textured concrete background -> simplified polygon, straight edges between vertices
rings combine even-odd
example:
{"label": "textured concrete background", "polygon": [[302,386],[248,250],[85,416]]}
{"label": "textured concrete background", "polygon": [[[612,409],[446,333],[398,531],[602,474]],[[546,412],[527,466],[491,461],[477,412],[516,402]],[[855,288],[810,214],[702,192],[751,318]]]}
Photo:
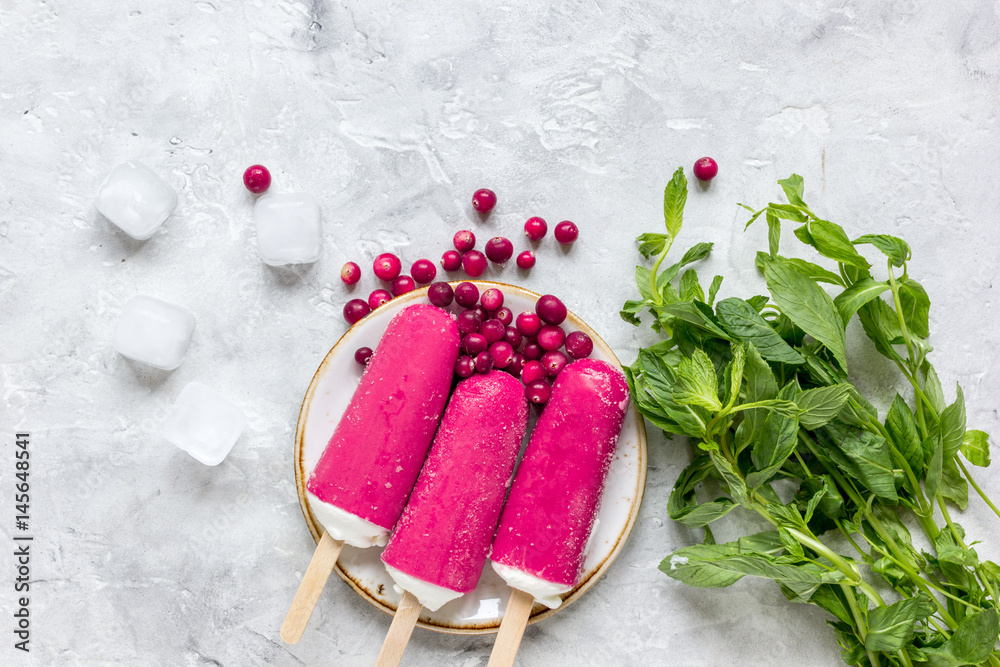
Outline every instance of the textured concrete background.
{"label": "textured concrete background", "polygon": [[[512,267],[488,276],[561,296],[629,362],[655,335],[622,323],[616,311],[632,294],[633,236],[660,227],[662,189],[673,170],[707,154],[718,159],[721,174],[708,188],[692,187],[682,242],[715,241],[705,273],[726,275],[722,295],[750,295],[761,289],[752,254],[766,244],[763,226],[744,233],[738,201],[759,205],[781,194],[774,181],[795,171],[806,178],[807,202],[854,235],[875,231],[903,235],[914,248],[911,272],[930,292],[933,358],[946,387],[964,386],[971,426],[999,433],[996,296],[1000,70],[1000,3],[990,0],[874,2],[469,2],[92,2],[0,0],[0,292],[3,472],[0,535],[11,545],[13,432],[32,433],[33,632],[30,657],[0,646],[3,664],[371,664],[390,621],[334,579],[300,645],[284,646],[277,629],[314,547],[296,502],[290,452],[299,402],[323,354],[345,329],[339,267],[350,258],[366,266],[382,250],[436,260],[459,228],[517,238],[527,216],[576,220],[582,237],[568,252],[546,237],[530,276]],[[726,590],[687,589],[655,570],[661,557],[697,536],[666,518],[666,496],[690,451],[651,430],[647,498],[629,544],[605,578],[579,602],[526,632],[521,665],[835,665],[839,652],[819,610],[788,604],[771,584],[744,581]],[[325,222],[325,255],[309,268],[272,269],[259,262],[242,170],[256,161],[271,167],[275,191],[307,191],[319,197]],[[197,378],[229,396],[247,411],[250,426],[225,463],[208,469],[160,438],[159,428],[182,386]],[[123,303],[140,292],[187,304],[197,318],[195,337],[181,368],[152,374],[114,354],[109,340]],[[153,239],[133,242],[96,214],[92,198],[109,168],[130,157],[144,161],[177,189],[180,206]],[[406,664],[484,665],[493,638],[448,636],[417,630],[406,653]],[[849,334],[856,379],[882,401],[894,391],[891,376],[853,326]],[[987,556],[1000,552],[1000,529],[978,506],[962,519]],[[474,216],[468,201],[478,187],[493,187],[501,202],[486,222]],[[0,615],[10,621],[15,593],[4,583]],[[734,513],[721,538],[748,528],[748,519]],[[1000,475],[988,470],[979,476],[996,492]],[[375,287],[368,271],[355,296]]]}

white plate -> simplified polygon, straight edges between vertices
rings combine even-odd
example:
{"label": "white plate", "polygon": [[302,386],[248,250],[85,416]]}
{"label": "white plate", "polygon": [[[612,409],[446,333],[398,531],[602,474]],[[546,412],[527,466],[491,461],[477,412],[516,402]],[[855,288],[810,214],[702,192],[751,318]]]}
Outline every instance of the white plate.
{"label": "white plate", "polygon": [[[314,539],[319,540],[322,529],[310,509],[305,490],[308,473],[316,464],[360,380],[361,369],[354,360],[354,351],[361,347],[375,348],[392,317],[407,305],[426,301],[426,287],[394,299],[367,316],[348,330],[328,353],[316,372],[305,395],[299,417],[295,441],[295,479],[303,514]],[[596,582],[622,549],[638,514],[645,483],[647,463],[644,423],[633,406],[627,414],[609,475],[599,515],[599,524],[584,565],[584,573],[578,586],[564,596],[564,603],[554,611],[536,603],[529,622],[534,622],[560,610],[579,597]],[[441,632],[474,634],[497,632],[509,595],[509,589],[487,564],[477,587],[473,592],[445,605],[435,612],[422,611],[417,625]],[[385,612],[393,615],[400,600],[380,559],[381,548],[362,549],[345,545],[335,569],[360,595]],[[473,281],[482,291],[492,286],[502,289],[506,304],[515,314],[532,309],[540,295],[516,286],[485,281]],[[583,330],[595,341],[592,357],[621,365],[603,339],[571,312],[562,325],[568,331]]]}

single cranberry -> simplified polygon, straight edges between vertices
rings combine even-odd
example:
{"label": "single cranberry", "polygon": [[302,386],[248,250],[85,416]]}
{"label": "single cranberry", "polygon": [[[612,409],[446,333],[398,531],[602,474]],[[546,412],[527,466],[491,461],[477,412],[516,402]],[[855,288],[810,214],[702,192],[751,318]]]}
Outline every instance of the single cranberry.
{"label": "single cranberry", "polygon": [[522,352],[526,360],[536,360],[540,359],[544,351],[535,339],[525,339],[522,349]]}
{"label": "single cranberry", "polygon": [[511,241],[503,237],[493,237],[486,243],[485,250],[485,254],[490,261],[497,264],[504,264],[513,256],[513,245]]}
{"label": "single cranberry", "polygon": [[489,346],[487,338],[480,333],[468,333],[462,340],[462,351],[471,356],[476,357],[480,353],[487,350]]}
{"label": "single cranberry", "polygon": [[348,285],[354,285],[361,279],[361,270],[357,263],[352,262],[348,262],[343,265],[340,276],[343,282]]}
{"label": "single cranberry", "polygon": [[497,196],[492,190],[486,189],[479,189],[473,194],[472,203],[475,210],[481,213],[487,213],[493,209],[497,202]]}
{"label": "single cranberry", "polygon": [[480,332],[490,343],[494,343],[504,339],[506,331],[502,323],[496,319],[490,319],[483,322],[480,328]]}
{"label": "single cranberry", "polygon": [[545,369],[549,377],[553,378],[561,372],[568,362],[566,355],[558,351],[548,351],[541,357],[540,362]]}
{"label": "single cranberry", "polygon": [[476,305],[471,309],[478,313],[481,322],[484,322],[492,318],[486,309],[480,305]]}
{"label": "single cranberry", "polygon": [[567,309],[560,299],[552,295],[544,295],[536,302],[535,311],[542,321],[548,324],[556,325],[560,324],[566,319],[567,313]]}
{"label": "single cranberry", "polygon": [[371,310],[374,310],[383,305],[392,299],[392,295],[387,291],[383,289],[378,289],[373,291],[372,291],[368,298],[368,304]]}
{"label": "single cranberry", "polygon": [[462,334],[478,333],[481,325],[481,319],[479,314],[475,310],[464,310],[457,315],[457,326]]}
{"label": "single cranberry", "polygon": [[523,338],[522,334],[513,326],[507,326],[505,330],[505,334],[504,338],[515,350],[519,348],[522,342]]}
{"label": "single cranberry", "polygon": [[497,311],[503,306],[504,300],[504,295],[502,291],[496,288],[490,288],[484,291],[480,299],[481,304],[487,311]]}
{"label": "single cranberry", "polygon": [[505,307],[501,307],[494,312],[494,317],[502,322],[505,326],[509,326],[513,321],[513,313],[509,308]]}
{"label": "single cranberry", "polygon": [[461,253],[467,252],[475,247],[476,238],[473,232],[469,230],[461,230],[454,235],[453,239],[453,243],[456,250]]}
{"label": "single cranberry", "polygon": [[400,275],[401,269],[401,262],[398,256],[391,253],[383,253],[374,259],[373,269],[376,276],[380,279],[387,281],[391,281]]}
{"label": "single cranberry", "polygon": [[525,361],[523,355],[519,352],[514,352],[510,364],[504,369],[515,377],[520,377]]}
{"label": "single cranberry", "polygon": [[533,268],[536,262],[536,258],[533,252],[528,249],[517,256],[516,263],[519,268],[527,270]]}
{"label": "single cranberry", "polygon": [[463,267],[467,275],[471,277],[477,277],[483,274],[487,267],[487,259],[483,253],[475,250],[471,250],[463,255],[462,262]]}
{"label": "single cranberry", "polygon": [[[549,400],[551,393],[550,385],[543,379],[527,384],[525,388],[525,395],[527,400],[531,403],[537,405],[544,405]],[[522,370],[522,379],[524,374]]]}
{"label": "single cranberry", "polygon": [[346,303],[343,309],[343,315],[346,321],[352,325],[366,316],[371,310],[369,304],[360,299],[352,299]]}
{"label": "single cranberry", "polygon": [[401,275],[392,281],[391,290],[393,295],[398,296],[413,291],[416,286],[413,278],[407,275]]}
{"label": "single cranberry", "polygon": [[490,352],[485,351],[478,354],[475,359],[475,364],[476,372],[483,374],[488,373],[494,367],[494,360]]}
{"label": "single cranberry", "polygon": [[265,192],[269,187],[271,183],[271,176],[267,168],[261,165],[253,165],[246,169],[243,175],[243,181],[247,189],[254,194],[259,194]]}
{"label": "single cranberry", "polygon": [[533,336],[537,335],[541,328],[542,324],[541,318],[535,313],[525,311],[518,315],[516,321],[516,326],[519,332],[525,336]]}
{"label": "single cranberry", "polygon": [[454,291],[450,284],[446,282],[437,282],[430,285],[428,289],[428,300],[434,305],[442,308],[446,308],[453,302],[454,296]]}
{"label": "single cranberry", "polygon": [[536,381],[541,380],[547,377],[547,371],[540,361],[536,360],[528,360],[524,362],[521,374],[521,379],[526,385]]}
{"label": "single cranberry", "polygon": [[525,222],[524,229],[526,236],[533,241],[537,241],[543,238],[547,231],[547,224],[545,220],[540,217],[531,217]]}
{"label": "single cranberry", "polygon": [[578,237],[578,228],[572,221],[562,221],[556,225],[554,232],[554,236],[559,243],[564,245],[573,243]]}
{"label": "single cranberry", "polygon": [[513,347],[508,343],[501,340],[490,345],[489,352],[493,359],[494,367],[500,369],[507,368],[513,359],[514,351]]}
{"label": "single cranberry", "polygon": [[354,357],[356,362],[363,367],[367,366],[373,354],[373,349],[366,347],[361,347],[356,350]]}
{"label": "single cranberry", "polygon": [[436,276],[437,270],[433,262],[426,259],[419,259],[411,265],[411,275],[414,281],[422,285],[432,282]]}
{"label": "single cranberry", "polygon": [[462,254],[455,250],[448,250],[443,253],[441,261],[442,268],[447,271],[455,271],[462,267]]}
{"label": "single cranberry", "polygon": [[543,349],[548,351],[557,350],[563,345],[565,338],[565,332],[561,327],[554,325],[544,325],[541,329],[537,337],[538,345]]}
{"label": "single cranberry", "polygon": [[460,306],[467,308],[471,308],[475,306],[479,299],[479,289],[475,284],[468,282],[461,282],[454,290],[455,302]]}
{"label": "single cranberry", "polygon": [[709,157],[702,157],[695,162],[693,170],[695,177],[702,181],[709,181],[717,175],[718,171],[718,165],[715,160]]}
{"label": "single cranberry", "polygon": [[455,373],[462,378],[466,378],[472,375],[475,371],[475,362],[471,356],[463,355],[458,357],[455,366]]}
{"label": "single cranberry", "polygon": [[579,359],[589,357],[593,350],[594,345],[592,339],[585,333],[581,331],[574,331],[567,335],[564,342],[568,355],[574,359]]}

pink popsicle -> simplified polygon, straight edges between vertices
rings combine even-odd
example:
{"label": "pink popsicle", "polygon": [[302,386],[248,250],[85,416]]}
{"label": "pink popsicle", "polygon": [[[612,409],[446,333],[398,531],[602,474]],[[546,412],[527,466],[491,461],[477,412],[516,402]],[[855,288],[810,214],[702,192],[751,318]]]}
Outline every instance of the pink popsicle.
{"label": "pink popsicle", "polygon": [[606,362],[582,358],[567,365],[557,377],[550,398],[533,432],[504,507],[491,555],[494,567],[512,586],[533,594],[537,600],[551,607],[559,604],[558,595],[571,589],[578,582],[585,558],[585,552],[598,510],[604,485],[629,403],[628,387],[622,372]]}
{"label": "pink popsicle", "polygon": [[[320,521],[333,537],[359,547],[381,543],[398,520],[425,458],[447,401],[460,342],[458,326],[446,311],[427,303],[406,307],[392,319],[377,347],[345,412],[307,483],[311,506]],[[357,523],[364,524],[365,529],[357,530]]]}
{"label": "pink popsicle", "polygon": [[527,424],[528,408],[522,384],[508,373],[494,370],[485,375],[475,375],[459,383],[448,404],[430,452],[403,513],[382,555],[382,559],[401,588],[413,593],[426,608],[434,610],[449,600],[471,591],[476,587],[488,554]]}

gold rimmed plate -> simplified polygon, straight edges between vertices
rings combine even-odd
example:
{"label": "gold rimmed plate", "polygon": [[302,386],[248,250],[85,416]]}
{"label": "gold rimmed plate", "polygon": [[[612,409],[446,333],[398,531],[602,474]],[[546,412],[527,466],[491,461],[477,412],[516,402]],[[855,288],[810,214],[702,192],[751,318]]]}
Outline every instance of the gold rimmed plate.
{"label": "gold rimmed plate", "polygon": [[[294,453],[296,486],[304,517],[314,539],[319,540],[323,530],[309,507],[305,486],[309,473],[316,464],[360,380],[362,368],[354,361],[354,352],[361,347],[375,348],[393,316],[408,305],[426,301],[427,288],[423,288],[393,299],[350,328],[329,351],[317,370],[305,394],[297,424]],[[577,599],[598,581],[623,548],[638,515],[646,479],[647,459],[645,430],[641,417],[632,406],[626,417],[614,460],[610,469],[594,535],[591,541],[580,584],[564,596],[563,604],[554,611],[536,603],[529,624],[559,611]],[[417,625],[432,630],[450,633],[478,634],[497,632],[511,591],[487,563],[476,590],[432,612],[423,609]],[[361,549],[346,545],[334,569],[358,594],[386,613],[393,614],[401,599],[380,560],[381,548]],[[502,289],[506,304],[515,314],[533,309],[540,295],[516,286],[486,281],[471,281],[482,291],[491,287]],[[578,329],[588,334],[594,342],[592,357],[620,365],[612,350],[591,328],[572,312],[562,326],[568,332]]]}

